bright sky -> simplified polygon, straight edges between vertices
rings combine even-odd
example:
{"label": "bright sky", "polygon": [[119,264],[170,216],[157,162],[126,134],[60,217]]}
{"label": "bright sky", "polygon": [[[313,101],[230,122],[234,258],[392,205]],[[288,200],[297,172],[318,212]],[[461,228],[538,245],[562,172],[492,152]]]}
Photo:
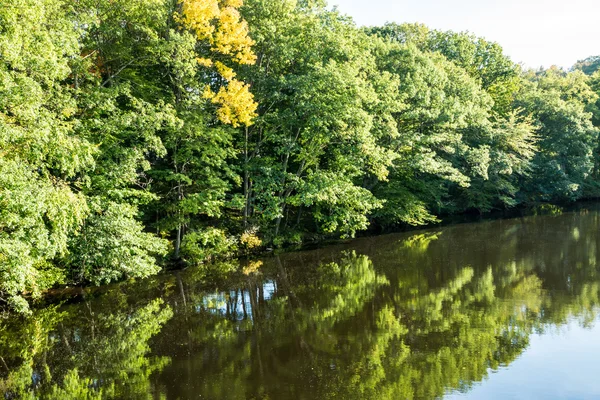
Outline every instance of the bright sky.
{"label": "bright sky", "polygon": [[358,25],[381,25],[387,22],[421,22],[434,29],[461,31],[468,31],[492,41],[498,42],[514,62],[521,62],[528,67],[533,67],[557,65],[567,68],[573,65],[576,61],[592,55],[600,55],[600,0],[404,0],[328,0],[331,6],[337,5],[340,12],[352,16]]}

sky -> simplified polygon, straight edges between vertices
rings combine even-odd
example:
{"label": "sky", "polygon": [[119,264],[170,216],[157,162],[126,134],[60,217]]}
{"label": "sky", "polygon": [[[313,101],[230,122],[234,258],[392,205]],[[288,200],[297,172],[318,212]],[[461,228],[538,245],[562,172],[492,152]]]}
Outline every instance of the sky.
{"label": "sky", "polygon": [[328,0],[331,7],[336,5],[341,13],[352,16],[357,24],[366,26],[381,25],[387,22],[419,22],[436,29],[459,31],[468,31],[492,41],[498,42],[513,61],[532,68],[556,66],[569,68],[577,61],[593,55],[600,55],[600,0],[423,0]]}

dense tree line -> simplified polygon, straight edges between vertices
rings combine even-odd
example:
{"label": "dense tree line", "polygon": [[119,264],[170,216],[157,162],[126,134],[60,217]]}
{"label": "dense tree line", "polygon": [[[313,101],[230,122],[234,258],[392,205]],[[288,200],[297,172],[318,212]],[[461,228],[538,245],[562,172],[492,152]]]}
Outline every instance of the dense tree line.
{"label": "dense tree line", "polygon": [[597,196],[600,189],[598,140],[600,79],[597,56],[578,63],[571,73],[557,68],[527,72],[504,55],[500,46],[470,34],[436,31],[421,25],[397,25],[360,29],[349,18],[328,9],[323,1],[211,0],[6,0],[0,8],[0,300],[23,312],[29,307],[23,295],[35,297],[54,284],[104,283],[127,277],[143,277],[156,273],[169,258],[192,264],[251,251],[264,246],[280,246],[354,234],[370,228],[384,229],[435,222],[443,215],[474,210],[481,212],[541,202],[562,202]]}

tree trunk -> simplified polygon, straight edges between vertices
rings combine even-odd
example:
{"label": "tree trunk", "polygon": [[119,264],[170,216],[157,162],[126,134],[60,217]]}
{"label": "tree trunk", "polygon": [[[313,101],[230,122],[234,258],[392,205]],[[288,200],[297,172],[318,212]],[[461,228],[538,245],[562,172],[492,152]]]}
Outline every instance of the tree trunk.
{"label": "tree trunk", "polygon": [[245,201],[244,206],[243,225],[246,230],[248,222],[249,206],[249,177],[248,164],[249,160],[248,153],[248,140],[249,136],[248,127],[246,127],[245,130],[244,156],[244,180],[243,184],[244,196]]}
{"label": "tree trunk", "polygon": [[[175,253],[174,255],[176,260],[180,260],[180,252],[182,237],[182,233],[183,225],[180,220],[178,223],[176,239],[175,248]],[[181,186],[181,181],[179,181],[178,184],[178,200],[180,203],[183,198],[183,194]],[[181,212],[180,210],[176,213],[178,213],[178,217],[181,218]],[[177,168],[176,171],[177,173]]]}

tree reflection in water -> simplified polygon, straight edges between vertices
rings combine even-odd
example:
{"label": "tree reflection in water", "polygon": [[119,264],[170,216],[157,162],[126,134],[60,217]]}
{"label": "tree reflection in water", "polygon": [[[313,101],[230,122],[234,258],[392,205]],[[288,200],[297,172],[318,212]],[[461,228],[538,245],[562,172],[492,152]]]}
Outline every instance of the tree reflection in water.
{"label": "tree reflection in water", "polygon": [[466,390],[498,367],[510,365],[528,347],[530,335],[560,326],[575,316],[583,326],[592,326],[598,315],[600,280],[597,273],[599,212],[590,211],[452,226],[438,231],[368,238],[322,250],[295,253],[243,264],[238,272],[224,264],[222,277],[208,277],[204,269],[190,269],[155,279],[87,292],[82,301],[39,309],[29,319],[7,319],[0,321],[0,389],[6,398],[94,399],[99,398],[322,399],[333,398],[354,399],[439,398],[451,389]]}

